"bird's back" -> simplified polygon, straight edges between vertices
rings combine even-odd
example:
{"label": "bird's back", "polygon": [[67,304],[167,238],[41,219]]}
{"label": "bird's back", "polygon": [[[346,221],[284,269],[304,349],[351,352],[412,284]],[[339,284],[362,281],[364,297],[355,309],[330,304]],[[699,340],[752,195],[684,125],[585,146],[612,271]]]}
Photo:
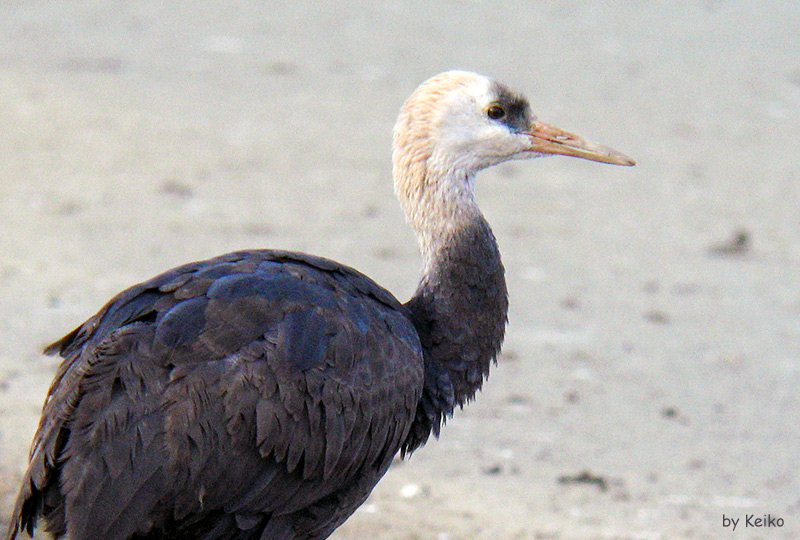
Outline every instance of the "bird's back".
{"label": "bird's back", "polygon": [[9,539],[22,529],[31,532],[39,517],[45,517],[50,532],[75,540],[95,538],[266,538],[277,540],[324,538],[357,508],[385,472],[409,431],[423,384],[423,361],[420,340],[402,305],[393,296],[357,271],[322,258],[279,251],[246,251],[179,267],[121,293],[81,326],[47,349],[65,357],[46,400],[41,423],[32,447],[30,463],[10,526]]}

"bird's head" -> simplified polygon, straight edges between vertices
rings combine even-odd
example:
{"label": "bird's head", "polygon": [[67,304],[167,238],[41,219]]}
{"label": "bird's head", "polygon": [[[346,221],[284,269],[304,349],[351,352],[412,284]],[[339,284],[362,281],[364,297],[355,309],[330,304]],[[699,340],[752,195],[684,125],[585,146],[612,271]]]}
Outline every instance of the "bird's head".
{"label": "bird's head", "polygon": [[539,121],[531,111],[527,99],[499,82],[475,73],[460,71],[449,71],[433,77],[421,84],[402,107],[394,132],[395,161],[427,161],[429,166],[460,170],[469,174],[507,160],[532,158],[552,154],[559,154],[619,165],[633,165],[635,161],[620,153]]}
{"label": "bird's head", "polygon": [[454,198],[464,200],[459,194],[467,195],[471,199],[473,175],[482,169],[511,159],[522,159],[558,154],[618,165],[634,165],[633,160],[614,150],[588,141],[578,136],[539,121],[531,111],[527,99],[500,83],[475,73],[460,71],[449,71],[435,76],[421,84],[403,105],[394,129],[393,165],[396,190],[412,222],[416,221],[415,214],[432,199]]}

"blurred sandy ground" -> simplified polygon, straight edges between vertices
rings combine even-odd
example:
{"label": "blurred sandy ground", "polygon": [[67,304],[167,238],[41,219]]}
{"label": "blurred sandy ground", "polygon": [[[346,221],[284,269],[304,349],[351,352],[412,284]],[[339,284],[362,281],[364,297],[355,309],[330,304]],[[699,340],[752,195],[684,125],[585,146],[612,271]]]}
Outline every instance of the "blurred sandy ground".
{"label": "blurred sandy ground", "polygon": [[[6,519],[25,465],[26,453],[56,361],[39,355],[42,346],[79,324],[117,291],[177,264],[240,248],[271,247],[306,250],[352,264],[406,299],[415,287],[420,258],[392,195],[389,158],[390,132],[398,107],[418,83],[441,70],[460,67],[492,75],[529,94],[539,117],[635,156],[638,167],[623,169],[561,158],[509,164],[480,176],[480,199],[504,250],[512,303],[505,353],[480,398],[448,424],[441,438],[392,470],[368,502],[335,536],[339,539],[589,539],[652,540],[708,538],[793,539],[800,537],[800,161],[800,3],[793,1],[596,1],[383,3],[196,2],[10,1],[0,7],[0,521]],[[784,518],[784,528],[725,530],[721,517],[767,513]],[[584,472],[607,483],[560,483]],[[745,249],[724,249],[741,232]]]}

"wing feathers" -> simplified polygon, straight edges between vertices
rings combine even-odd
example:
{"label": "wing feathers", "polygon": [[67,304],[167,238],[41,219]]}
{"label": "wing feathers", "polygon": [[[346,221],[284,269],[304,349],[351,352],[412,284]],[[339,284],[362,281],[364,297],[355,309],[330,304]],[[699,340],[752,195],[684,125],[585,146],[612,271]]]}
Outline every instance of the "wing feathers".
{"label": "wing feathers", "polygon": [[65,356],[50,391],[31,453],[31,461],[9,529],[9,539],[21,528],[32,530],[39,515],[46,515],[51,531],[77,539],[121,540],[154,527],[178,538],[183,530],[199,538],[262,526],[265,538],[291,539],[300,526],[312,531],[328,530],[354,510],[385,471],[412,421],[422,387],[422,353],[418,338],[401,305],[391,295],[355,271],[327,260],[282,252],[240,252],[177,268],[121,293],[92,318],[46,350]]}

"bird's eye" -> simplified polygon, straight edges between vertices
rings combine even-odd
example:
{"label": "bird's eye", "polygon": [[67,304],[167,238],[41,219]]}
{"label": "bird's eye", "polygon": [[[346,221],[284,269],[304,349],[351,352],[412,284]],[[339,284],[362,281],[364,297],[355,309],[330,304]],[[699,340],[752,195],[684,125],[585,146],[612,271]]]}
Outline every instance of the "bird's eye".
{"label": "bird's eye", "polygon": [[502,118],[507,114],[504,108],[498,105],[493,105],[488,108],[486,112],[488,117],[493,120],[498,120]]}

